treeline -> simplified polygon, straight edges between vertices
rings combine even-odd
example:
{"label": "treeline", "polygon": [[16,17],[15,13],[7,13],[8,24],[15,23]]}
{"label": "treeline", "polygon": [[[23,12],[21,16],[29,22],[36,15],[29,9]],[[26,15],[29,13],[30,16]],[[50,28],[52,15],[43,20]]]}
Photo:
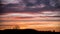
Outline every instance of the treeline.
{"label": "treeline", "polygon": [[19,32],[30,33],[35,33],[46,32],[55,32],[55,30],[51,31],[39,31],[32,29],[23,29],[25,30],[17,29],[8,29],[4,30],[0,30],[0,31],[5,32],[3,31],[10,32]]}

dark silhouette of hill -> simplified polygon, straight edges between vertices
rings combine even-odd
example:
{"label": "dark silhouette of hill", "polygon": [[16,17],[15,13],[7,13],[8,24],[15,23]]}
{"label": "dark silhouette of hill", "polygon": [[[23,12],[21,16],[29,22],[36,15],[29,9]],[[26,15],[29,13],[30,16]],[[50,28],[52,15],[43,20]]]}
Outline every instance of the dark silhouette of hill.
{"label": "dark silhouette of hill", "polygon": [[[4,30],[0,30],[0,31],[5,32],[3,31],[8,32],[15,32],[26,33],[30,34],[35,33],[46,32],[52,32],[52,31],[39,31],[32,29],[23,29],[25,30],[17,29],[8,29]],[[53,31],[53,33],[54,32],[56,31]]]}

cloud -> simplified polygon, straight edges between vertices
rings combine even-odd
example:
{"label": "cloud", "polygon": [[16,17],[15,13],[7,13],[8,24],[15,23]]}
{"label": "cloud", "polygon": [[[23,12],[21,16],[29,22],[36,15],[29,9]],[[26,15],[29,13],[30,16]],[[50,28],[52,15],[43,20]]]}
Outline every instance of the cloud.
{"label": "cloud", "polygon": [[29,0],[27,1],[33,4],[34,4],[38,1],[36,0]]}
{"label": "cloud", "polygon": [[11,14],[7,14],[0,17],[11,17],[9,16],[16,17],[34,17],[35,15],[23,13],[9,13]]}
{"label": "cloud", "polygon": [[44,12],[36,13],[33,12],[33,14],[31,13],[7,13],[3,15],[0,16],[1,17],[39,17],[44,16],[42,17],[47,16],[53,16],[51,17],[56,16],[60,16],[58,15],[60,12],[56,12],[48,11],[42,11]]}
{"label": "cloud", "polygon": [[9,4],[10,3],[14,4],[15,3],[19,3],[19,1],[17,0],[2,0],[2,2],[1,0],[2,4]]}
{"label": "cloud", "polygon": [[1,18],[0,20],[23,20],[21,21],[27,20],[25,21],[31,20],[29,21],[37,20],[35,21],[46,20],[60,20],[60,17],[55,17],[53,16],[58,16],[58,12],[52,12],[44,11],[46,12],[36,13],[6,13],[2,15],[0,15],[0,19]]}

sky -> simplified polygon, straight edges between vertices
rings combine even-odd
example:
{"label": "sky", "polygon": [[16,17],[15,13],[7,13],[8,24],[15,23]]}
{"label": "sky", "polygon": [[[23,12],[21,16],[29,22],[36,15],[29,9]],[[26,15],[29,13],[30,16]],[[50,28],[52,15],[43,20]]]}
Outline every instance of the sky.
{"label": "sky", "polygon": [[[55,30],[56,32],[58,31],[58,32],[60,32],[59,30],[60,30],[60,21],[59,20],[60,20],[60,17],[53,17],[53,16],[55,16],[54,14],[53,16],[51,15],[50,16],[48,15],[48,16],[45,15],[45,16],[43,14],[42,15],[37,13],[6,13],[4,15],[0,15],[0,20],[1,21],[0,24],[1,26],[0,26],[0,30],[4,30],[4,29],[14,29],[16,25],[19,26],[19,29],[34,29],[38,31],[40,30],[40,31],[52,31]],[[52,17],[51,16],[52,16]]]}
{"label": "sky", "polygon": [[[6,14],[4,14],[1,16],[0,17],[10,17],[13,16],[13,17],[16,17],[17,16],[17,17],[33,17],[33,18],[40,18],[41,16],[47,17],[47,16],[52,16],[53,17],[53,16],[60,16],[60,11],[59,10],[56,10],[56,11],[54,10],[54,11],[52,11],[50,9],[52,9],[51,6],[54,5],[55,6],[55,1],[54,0],[50,0],[48,1],[48,0],[45,1],[45,0],[39,0],[39,2],[37,2],[37,0],[26,0],[25,2],[24,0],[2,0],[2,4],[7,4],[2,6],[3,9],[3,11],[0,12],[8,12]],[[45,12],[44,9],[47,9]],[[52,1],[49,3],[49,1]],[[49,4],[51,5],[50,7]],[[32,6],[30,4],[32,4]],[[42,10],[41,12],[40,10]],[[28,4],[28,6],[27,5]],[[32,11],[32,10],[34,10]],[[10,13],[10,12],[12,12]],[[15,12],[17,12],[15,13]],[[18,13],[18,12],[20,12]],[[47,5],[48,5],[48,6]],[[48,9],[49,9],[49,10]],[[22,10],[22,11],[21,11]],[[50,10],[50,11],[49,11]],[[39,20],[39,19],[38,20]]]}
{"label": "sky", "polygon": [[[32,12],[37,12],[42,9],[43,10],[49,10],[54,8],[55,10],[56,8],[56,7],[60,4],[54,1],[56,0],[45,0],[47,1],[43,0],[1,0],[1,3],[4,4],[6,4],[1,6],[2,7],[2,11],[0,12],[5,12],[5,11],[9,12],[13,11],[12,12],[16,11],[14,12],[18,11],[16,12],[20,11],[19,12],[23,11],[27,12],[25,11]],[[57,6],[56,5],[57,3]]]}
{"label": "sky", "polygon": [[[3,24],[7,25],[5,24],[9,25],[7,24],[13,25],[17,24],[18,25],[24,24],[22,25],[25,27],[24,25],[28,25],[28,27],[32,27],[33,28],[34,27],[35,29],[37,27],[38,28],[37,24],[40,24],[40,27],[44,27],[43,28],[46,27],[48,25],[47,29],[49,26],[49,28],[52,27],[53,29],[59,26],[60,26],[60,9],[58,9],[56,8],[55,10],[56,5],[55,7],[56,4],[54,0],[50,0],[50,4],[48,0],[39,0],[37,3],[37,0],[25,0],[27,1],[23,0],[25,1],[21,0],[1,0],[1,3],[5,5],[0,6],[3,7],[0,9],[2,9],[0,17],[0,21],[1,21],[0,25],[5,25]],[[36,27],[35,26],[31,26],[27,24],[36,24]],[[44,25],[41,24],[46,24]],[[42,28],[40,29],[42,30]],[[59,3],[58,2],[58,4],[59,4]],[[44,20],[45,20],[45,21],[44,22]],[[55,20],[55,21],[54,22],[54,20]],[[15,23],[15,21],[16,21],[16,22]],[[59,24],[59,25],[58,26],[58,24]],[[21,25],[21,27],[22,27],[22,26]],[[1,27],[0,26],[0,28],[1,28]],[[6,26],[6,28],[7,28],[7,27]],[[3,29],[3,28],[2,27],[2,29]],[[43,30],[44,30],[45,29],[43,29]]]}

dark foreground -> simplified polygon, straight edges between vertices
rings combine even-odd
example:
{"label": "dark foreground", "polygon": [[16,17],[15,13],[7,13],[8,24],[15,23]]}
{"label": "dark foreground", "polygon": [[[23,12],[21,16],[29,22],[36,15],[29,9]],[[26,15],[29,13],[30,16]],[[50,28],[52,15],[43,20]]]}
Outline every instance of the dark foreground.
{"label": "dark foreground", "polygon": [[4,30],[0,30],[2,32],[7,32],[5,33],[10,32],[17,33],[15,32],[24,33],[30,34],[35,33],[46,32],[56,32],[54,31],[38,31],[31,29],[26,29],[22,30],[18,29],[8,29]]}

